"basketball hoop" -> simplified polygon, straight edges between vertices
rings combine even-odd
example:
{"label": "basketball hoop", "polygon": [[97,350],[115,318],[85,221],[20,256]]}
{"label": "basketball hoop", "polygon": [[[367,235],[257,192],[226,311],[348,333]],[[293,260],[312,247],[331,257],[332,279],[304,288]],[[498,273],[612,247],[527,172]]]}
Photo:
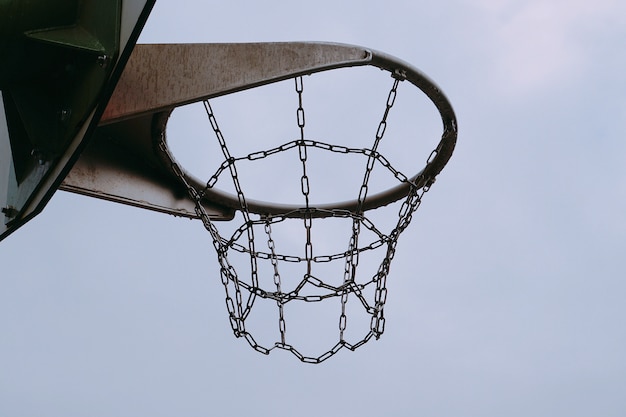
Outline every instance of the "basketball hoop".
{"label": "basketball hoop", "polygon": [[[288,350],[305,363],[321,363],[344,348],[354,351],[373,338],[378,339],[385,330],[384,308],[387,297],[387,279],[400,235],[405,231],[424,196],[448,161],[453,151],[457,135],[456,119],[450,103],[437,87],[421,73],[403,62],[379,53],[373,53],[367,64],[381,68],[391,74],[392,82],[382,116],[369,146],[358,148],[308,138],[305,130],[304,87],[302,73],[295,76],[295,110],[299,137],[285,141],[278,146],[242,155],[232,154],[209,101],[204,101],[205,111],[222,155],[222,161],[208,180],[201,181],[183,169],[174,158],[166,140],[166,125],[170,113],[166,112],[155,118],[154,141],[167,166],[182,183],[195,204],[197,215],[210,235],[217,255],[230,324],[236,337],[242,337],[257,351],[267,355],[274,349]],[[398,88],[401,83],[410,84],[420,89],[435,106],[443,122],[443,132],[437,146],[430,154],[424,156],[425,164],[417,174],[407,176],[380,152],[379,145],[384,139],[389,115],[395,103]],[[248,199],[239,178],[238,165],[273,158],[277,155],[289,155],[299,162],[300,170],[296,175],[300,177],[299,204],[286,204]],[[309,156],[311,151],[342,156],[352,155],[362,159],[362,181],[354,199],[332,204],[315,204],[310,199]],[[287,308],[296,303],[306,305],[334,302],[338,305],[336,341],[320,352],[311,354],[303,347],[292,344],[288,327],[289,319]],[[247,324],[259,302],[275,303],[278,322],[276,340],[268,344],[259,342]],[[349,224],[344,249],[333,253],[318,253],[313,235],[317,225],[330,220]],[[240,225],[226,235],[207,214],[202,201],[213,201],[239,212],[242,220]],[[370,178],[375,166],[386,170],[398,183],[386,191],[370,195]],[[354,305],[358,305],[361,313],[369,317],[369,323],[354,340],[348,336],[348,310],[352,311]],[[295,253],[280,251],[275,229],[290,224],[291,236],[300,236],[301,242]],[[373,209],[385,208],[388,218],[394,218],[392,230],[382,230],[369,215]],[[374,273],[364,275],[359,270],[359,259],[374,255],[382,256]],[[319,270],[326,270],[325,264],[342,264],[340,278],[327,276]],[[232,182],[235,192],[230,194],[216,188],[216,183],[224,178]],[[245,272],[230,260],[236,256],[246,256]]]}

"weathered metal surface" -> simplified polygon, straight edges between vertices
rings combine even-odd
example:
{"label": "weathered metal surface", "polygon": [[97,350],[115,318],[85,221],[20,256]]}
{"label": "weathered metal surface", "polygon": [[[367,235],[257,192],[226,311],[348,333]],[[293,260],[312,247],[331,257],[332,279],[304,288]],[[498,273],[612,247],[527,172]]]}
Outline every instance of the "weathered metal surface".
{"label": "weathered metal surface", "polygon": [[286,43],[204,44],[167,44],[137,45],[130,59],[101,120],[101,125],[148,113],[153,113],[209,98],[312,72],[367,62],[370,57],[369,51],[355,46],[321,43],[292,42]]}
{"label": "weathered metal surface", "polygon": [[[100,130],[109,129],[109,133],[97,135],[96,143],[89,148],[62,185],[62,189],[180,216],[196,217],[192,200],[186,196],[170,167],[164,165],[163,155],[158,155],[153,142],[155,130],[163,130],[167,119],[160,117],[175,107],[293,77],[341,67],[371,65],[388,71],[398,78],[407,80],[423,91],[434,103],[442,117],[444,133],[440,143],[426,167],[411,179],[418,182],[435,177],[447,162],[456,143],[456,117],[447,99],[433,82],[410,65],[393,57],[356,46],[326,43],[293,42],[289,43],[201,44],[173,44],[137,45],[100,121]],[[239,203],[236,196],[209,189],[206,194],[207,213],[213,220],[230,219]],[[405,184],[370,197],[364,205],[365,209],[384,205],[406,195],[410,187]],[[260,212],[293,212],[296,208],[288,206],[280,207],[274,202],[248,201],[249,207]],[[326,209],[353,207],[356,201],[335,203]],[[113,154],[128,156],[113,158],[105,156]],[[427,184],[419,183],[419,188]]]}
{"label": "weathered metal surface", "polygon": [[[151,128],[154,115],[193,102],[246,89],[303,74],[349,65],[363,65],[372,55],[363,48],[338,44],[293,42],[289,43],[208,44],[174,44],[136,45],[105,111],[100,121],[100,126],[94,137],[61,185],[61,189],[178,216],[197,217],[194,203],[169,168],[162,166],[162,156],[155,155]],[[232,207],[225,207],[206,200],[204,204],[209,216],[215,220],[229,220],[234,214]]]}
{"label": "weathered metal surface", "polygon": [[[293,43],[289,44],[236,44],[231,47],[237,50],[257,47],[264,52],[253,56],[259,59],[259,69],[253,66],[247,67],[253,75],[249,77],[236,73],[227,88],[217,89],[208,80],[205,95],[198,95],[197,100],[264,84],[274,79],[278,80],[347,66],[372,66],[385,70],[398,80],[406,81],[419,89],[430,99],[440,115],[442,123],[442,135],[439,143],[424,166],[419,162],[416,169],[422,168],[407,181],[381,192],[369,196],[362,204],[363,210],[369,210],[386,205],[406,196],[412,186],[419,188],[428,187],[448,162],[456,145],[457,133],[457,122],[455,114],[449,101],[437,85],[420,71],[408,63],[387,54],[358,47],[336,44]],[[280,50],[291,51],[301,46],[305,52],[295,58],[299,65],[288,65],[278,61],[283,67],[288,66],[288,70],[284,75],[278,71],[265,72],[263,65],[271,65],[272,59],[265,61],[261,58],[265,52],[271,51],[270,56]],[[291,216],[300,216],[299,207],[274,201],[245,200],[250,211],[261,215],[287,213]],[[237,195],[212,188],[204,192],[204,198],[226,207],[239,208],[241,204]],[[314,215],[323,218],[332,210],[339,209],[354,211],[359,204],[357,200],[349,200],[316,206],[319,210]],[[201,189],[205,184],[186,172],[187,181]],[[165,131],[165,122],[153,125],[161,132]],[[311,66],[304,65],[306,57],[311,60]],[[264,152],[258,152],[256,157],[262,156]],[[269,78],[261,78],[258,74],[262,74]],[[252,83],[247,86],[244,81]],[[217,78],[224,76],[218,73]],[[231,78],[225,77],[226,82]],[[171,64],[175,67],[179,64]]]}
{"label": "weathered metal surface", "polygon": [[[155,123],[162,128],[165,122],[159,118],[175,107],[298,76],[341,67],[371,65],[390,71],[395,77],[406,78],[429,96],[440,112],[444,123],[444,135],[435,155],[420,175],[428,171],[433,178],[446,163],[453,150],[456,137],[456,119],[447,99],[431,81],[407,64],[394,58],[356,46],[325,43],[294,42],[290,43],[202,44],[182,44],[136,45],[101,117],[91,145],[79,148],[80,143],[72,147],[65,157],[82,155],[60,185],[62,189],[87,195],[181,216],[196,217],[194,203],[185,193],[170,167],[164,166],[162,155],[157,155],[153,143]],[[233,197],[214,192],[206,203],[206,211],[214,219],[230,219],[233,214]],[[401,186],[372,197],[369,201],[376,205],[385,204],[406,193],[406,187]],[[59,184],[51,181],[46,187],[49,196]],[[249,202],[261,210],[270,203]],[[122,37],[129,33],[122,17]],[[338,206],[350,205],[354,202],[342,202]]]}
{"label": "weathered metal surface", "polygon": [[[154,153],[151,138],[153,115],[142,116],[101,127],[96,132],[76,163],[61,185],[60,189],[80,194],[183,217],[193,218],[197,217],[195,203],[188,196],[187,191],[183,186],[162,163],[160,157]],[[204,202],[203,206],[208,215],[215,220],[231,220],[235,212],[230,208],[219,207],[211,202]]]}

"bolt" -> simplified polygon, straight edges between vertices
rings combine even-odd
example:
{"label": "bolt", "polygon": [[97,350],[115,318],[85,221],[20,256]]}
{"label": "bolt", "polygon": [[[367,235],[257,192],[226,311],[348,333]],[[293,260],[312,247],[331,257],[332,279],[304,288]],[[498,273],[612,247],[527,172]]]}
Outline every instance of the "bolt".
{"label": "bolt", "polygon": [[108,66],[109,58],[108,56],[103,54],[104,55],[99,55],[97,58],[97,62],[100,67],[105,68]]}
{"label": "bolt", "polygon": [[406,80],[407,77],[405,69],[395,69],[392,74],[391,73],[392,78],[402,81]]}
{"label": "bolt", "polygon": [[59,112],[59,116],[61,121],[66,122],[70,117],[72,113],[71,109],[61,109]]}
{"label": "bolt", "polygon": [[44,152],[38,149],[33,149],[31,152],[31,156],[33,156],[38,161],[39,165],[43,165],[46,163],[46,159],[47,159]]}
{"label": "bolt", "polygon": [[8,218],[13,218],[17,216],[18,212],[14,207],[9,206],[1,208],[1,212]]}

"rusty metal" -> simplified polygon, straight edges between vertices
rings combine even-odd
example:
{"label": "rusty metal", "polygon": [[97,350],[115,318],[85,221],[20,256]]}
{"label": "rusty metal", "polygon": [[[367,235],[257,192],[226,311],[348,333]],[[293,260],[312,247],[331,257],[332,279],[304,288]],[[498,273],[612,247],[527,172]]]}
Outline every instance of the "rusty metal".
{"label": "rusty metal", "polygon": [[[153,145],[153,136],[164,130],[170,113],[175,107],[303,75],[344,67],[370,65],[389,71],[396,80],[406,80],[419,88],[430,98],[441,114],[444,134],[431,159],[422,170],[393,189],[371,196],[361,203],[364,210],[385,205],[404,197],[409,191],[409,183],[435,177],[448,161],[456,143],[456,119],[450,103],[437,86],[419,71],[403,61],[385,54],[356,46],[330,43],[288,42],[283,43],[205,44],[171,44],[137,45],[100,120],[100,127],[94,138],[63,183],[61,189],[179,216],[197,217],[193,204],[168,168],[168,163]],[[203,204],[213,220],[232,218],[233,210],[240,208],[240,198],[214,189],[208,189]],[[247,200],[250,211],[256,213],[288,213],[297,217],[299,208],[274,202]],[[317,207],[312,217],[321,216],[334,209],[354,210],[359,201],[355,200]],[[203,184],[187,173],[188,180],[198,188]],[[114,154],[126,156],[123,158],[106,158]],[[324,147],[324,143],[317,143],[313,146]],[[427,184],[415,183],[419,188]]]}
{"label": "rusty metal", "polygon": [[366,63],[371,57],[369,51],[363,48],[337,44],[291,42],[285,43],[203,44],[163,44],[137,45],[100,122],[104,124],[142,115],[171,109],[186,104],[290,78],[298,74],[310,73],[332,68]]}

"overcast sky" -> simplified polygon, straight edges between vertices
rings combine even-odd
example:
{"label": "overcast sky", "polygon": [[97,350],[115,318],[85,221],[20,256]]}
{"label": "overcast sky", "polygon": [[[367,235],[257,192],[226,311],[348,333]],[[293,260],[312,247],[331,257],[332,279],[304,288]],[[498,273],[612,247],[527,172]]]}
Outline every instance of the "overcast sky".
{"label": "overcast sky", "polygon": [[[204,416],[208,415],[349,416],[623,416],[626,409],[626,190],[626,3],[619,0],[569,1],[458,0],[435,2],[412,1],[220,2],[158,0],[139,42],[144,43],[287,41],[331,41],[361,45],[390,53],[418,67],[440,86],[453,104],[459,121],[458,147],[399,243],[388,282],[385,335],[353,352],[343,351],[319,366],[303,364],[285,351],[263,356],[232,335],[227,316],[215,253],[202,224],[58,191],[44,212],[0,245],[0,416]],[[382,107],[387,96],[353,95],[355,102],[373,99]],[[206,119],[184,127],[191,136],[206,126]],[[414,156],[420,163],[428,154]]]}

